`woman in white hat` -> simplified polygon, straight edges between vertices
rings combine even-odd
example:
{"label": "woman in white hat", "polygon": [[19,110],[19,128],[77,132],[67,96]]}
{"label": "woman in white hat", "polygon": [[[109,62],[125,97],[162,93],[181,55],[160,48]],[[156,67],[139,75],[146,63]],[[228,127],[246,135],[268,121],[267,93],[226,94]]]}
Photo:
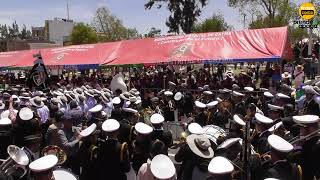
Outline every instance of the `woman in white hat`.
{"label": "woman in white hat", "polygon": [[178,173],[178,179],[185,180],[195,180],[195,179],[199,180],[207,178],[208,172],[207,170],[210,159],[213,157],[214,153],[209,140],[205,135],[201,135],[194,134],[187,136],[187,143],[182,145],[179,150],[175,156],[175,161],[180,162],[182,163],[181,167]]}

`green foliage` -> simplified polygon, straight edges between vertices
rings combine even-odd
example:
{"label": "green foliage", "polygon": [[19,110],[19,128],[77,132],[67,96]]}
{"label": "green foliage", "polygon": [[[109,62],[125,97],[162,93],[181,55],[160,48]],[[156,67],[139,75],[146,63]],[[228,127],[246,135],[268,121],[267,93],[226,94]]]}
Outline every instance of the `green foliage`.
{"label": "green foliage", "polygon": [[275,16],[263,16],[261,15],[257,17],[257,19],[249,24],[249,28],[252,29],[263,28],[276,27],[287,26],[291,23],[290,22],[296,19],[298,15],[297,12],[297,6],[293,3],[285,3],[283,2],[279,4],[277,8],[277,14],[276,12]]}
{"label": "green foliage", "polygon": [[218,32],[230,30],[232,29],[232,27],[228,25],[225,21],[224,17],[220,14],[215,14],[210,18],[209,18],[202,22],[195,24],[195,26],[193,28],[193,32],[201,33],[204,32]]}
{"label": "green foliage", "polygon": [[101,7],[99,8],[98,8],[91,24],[92,26],[98,34],[98,37],[99,41],[107,42],[112,41],[116,41],[126,39],[136,38],[140,37],[140,36],[137,30],[133,28],[127,28],[123,25],[122,21],[115,16],[111,14],[111,12],[105,7]]}
{"label": "green foliage", "polygon": [[157,28],[152,27],[148,33],[144,35],[144,37],[149,38],[153,38],[161,35],[161,30],[159,29],[155,29]]}
{"label": "green foliage", "polygon": [[149,0],[145,5],[146,10],[147,9],[151,9],[154,5],[157,5],[157,8],[161,8],[163,4],[167,4],[167,8],[170,12],[171,13],[166,22],[166,26],[169,27],[169,32],[181,33],[180,32],[181,29],[184,33],[191,33],[193,27],[197,19],[201,14],[201,11],[204,6],[207,5],[208,0]]}
{"label": "green foliage", "polygon": [[75,25],[71,34],[71,40],[72,44],[76,45],[79,44],[85,44],[96,43],[98,40],[96,32],[89,26],[83,23],[79,23]]}
{"label": "green foliage", "polygon": [[11,25],[13,26],[9,26],[5,24],[3,25],[0,24],[0,39],[3,40],[21,39],[23,40],[26,39],[30,39],[32,35],[31,36],[31,31],[27,29],[25,25],[23,25],[21,31],[19,31],[19,27],[15,20],[15,22]]}

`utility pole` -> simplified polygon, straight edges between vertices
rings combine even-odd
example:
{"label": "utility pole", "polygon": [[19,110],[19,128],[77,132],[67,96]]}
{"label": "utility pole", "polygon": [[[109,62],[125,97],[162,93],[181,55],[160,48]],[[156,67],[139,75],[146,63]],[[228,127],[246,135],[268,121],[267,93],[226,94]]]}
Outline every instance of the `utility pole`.
{"label": "utility pole", "polygon": [[246,26],[246,14],[245,13],[243,14],[244,18],[243,24],[244,22],[243,26],[244,30]]}
{"label": "utility pole", "polygon": [[70,17],[69,12],[69,0],[66,0],[67,6],[67,19],[68,21]]}

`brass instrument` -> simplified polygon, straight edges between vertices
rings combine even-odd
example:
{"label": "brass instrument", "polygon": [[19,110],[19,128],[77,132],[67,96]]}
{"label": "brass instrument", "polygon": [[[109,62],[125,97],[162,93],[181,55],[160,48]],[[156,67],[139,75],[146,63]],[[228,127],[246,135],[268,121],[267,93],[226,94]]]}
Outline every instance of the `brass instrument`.
{"label": "brass instrument", "polygon": [[233,107],[232,103],[226,100],[222,100],[224,101],[219,102],[217,106],[217,109],[224,114],[226,114],[231,115],[231,114],[233,111]]}
{"label": "brass instrument", "polygon": [[180,143],[185,143],[188,135],[184,130],[182,133],[181,131],[180,138],[179,139]]}
{"label": "brass instrument", "polygon": [[58,160],[58,161],[57,165],[61,165],[67,160],[67,156],[65,152],[59,147],[54,145],[49,145],[51,146],[47,146],[43,149],[41,154],[44,156],[52,154],[57,156]]}
{"label": "brass instrument", "polygon": [[6,160],[0,159],[1,164],[0,167],[0,171],[2,171],[7,175],[9,176],[16,172],[19,168],[23,170],[23,174],[19,177],[21,178],[26,175],[27,171],[26,167],[29,163],[29,158],[23,148],[19,148],[18,146],[13,145],[9,145],[7,149],[7,154],[8,152],[9,156]]}
{"label": "brass instrument", "polygon": [[141,114],[142,117],[144,122],[147,124],[151,125],[150,118],[155,112],[149,107],[144,109],[143,109],[140,114]]}

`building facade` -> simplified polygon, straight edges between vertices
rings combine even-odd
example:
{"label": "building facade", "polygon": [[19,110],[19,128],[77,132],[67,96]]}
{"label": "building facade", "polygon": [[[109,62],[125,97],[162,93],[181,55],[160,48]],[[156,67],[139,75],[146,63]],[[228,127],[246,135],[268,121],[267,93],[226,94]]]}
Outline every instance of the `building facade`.
{"label": "building facade", "polygon": [[69,41],[74,25],[74,24],[73,20],[70,20],[58,18],[54,18],[54,20],[46,20],[45,23],[45,35],[49,41],[53,42],[60,45],[63,45],[64,42]]}

